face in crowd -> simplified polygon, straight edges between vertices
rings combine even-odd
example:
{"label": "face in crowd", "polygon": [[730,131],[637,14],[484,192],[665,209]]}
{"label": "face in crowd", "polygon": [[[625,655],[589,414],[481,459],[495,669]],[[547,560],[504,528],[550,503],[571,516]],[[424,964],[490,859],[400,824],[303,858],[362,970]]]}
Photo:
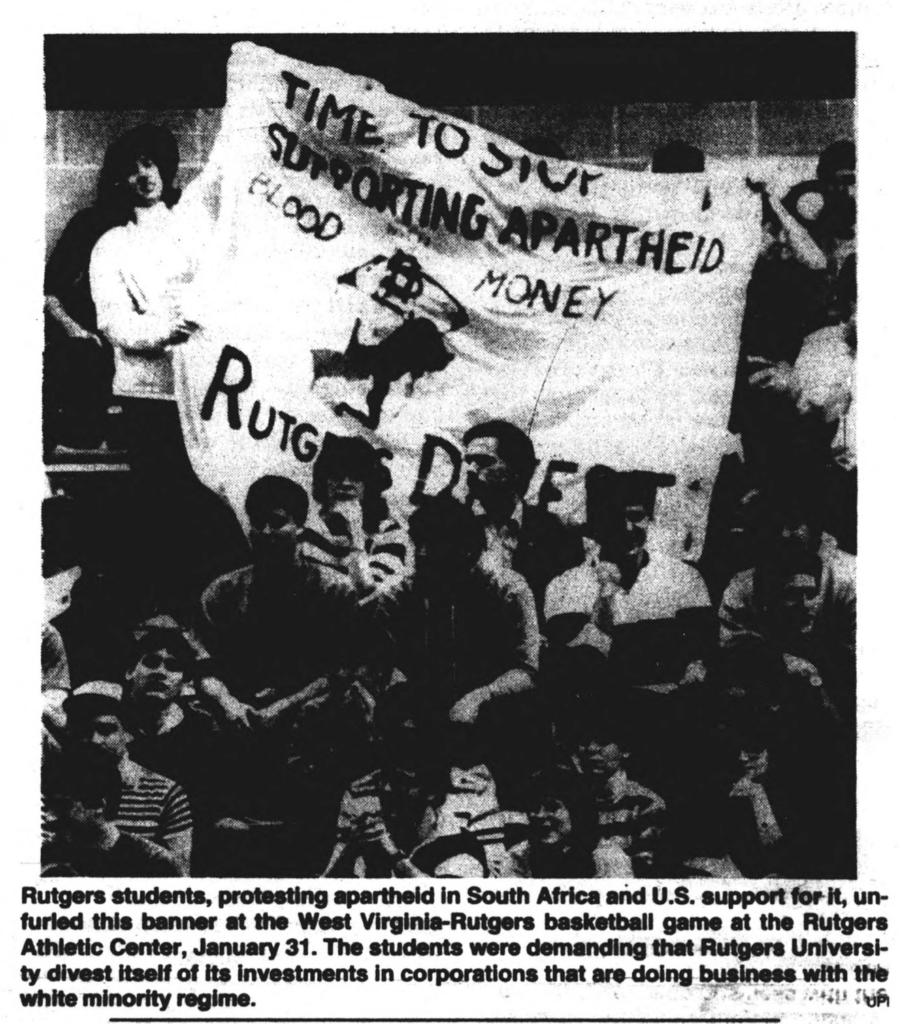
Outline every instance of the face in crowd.
{"label": "face in crowd", "polygon": [[266,509],[250,526],[250,542],[253,553],[258,561],[270,565],[293,565],[299,535],[303,525],[298,522],[289,509],[276,504]]}
{"label": "face in crowd", "polygon": [[96,752],[93,756],[102,757],[113,763],[118,763],[126,757],[131,737],[123,725],[119,715],[111,711],[97,709],[93,711],[79,711],[69,715],[68,731],[73,753]]}
{"label": "face in crowd", "polygon": [[67,611],[72,602],[72,592],[76,583],[82,575],[82,569],[76,566],[64,570],[44,579],[45,621],[49,623]]}
{"label": "face in crowd", "polygon": [[582,773],[601,785],[608,783],[616,773],[620,771],[624,764],[625,756],[618,743],[592,740],[579,744],[576,753],[577,766]]}
{"label": "face in crowd", "polygon": [[162,175],[156,163],[149,156],[141,155],[132,164],[125,179],[128,193],[135,206],[147,208],[155,205],[162,200],[164,185]]}
{"label": "face in crowd", "polygon": [[538,842],[545,847],[555,847],[567,844],[572,832],[572,820],[568,809],[562,801],[546,794],[529,812],[529,820]]}
{"label": "face in crowd", "polygon": [[325,505],[332,506],[353,502],[362,503],[365,492],[365,482],[348,473],[328,478],[325,483]]}
{"label": "face in crowd", "polygon": [[179,695],[186,678],[186,665],[177,652],[166,647],[161,647],[144,652],[126,677],[130,685],[130,699],[141,704],[169,704]]}
{"label": "face in crowd", "polygon": [[611,508],[605,508],[598,502],[589,503],[587,511],[587,524],[590,534],[601,544],[605,557],[618,564],[625,564],[638,560],[645,547],[651,516],[647,507],[639,502],[631,501],[627,503],[619,503]]}
{"label": "face in crowd", "polygon": [[268,568],[289,569],[296,561],[300,536],[306,522],[308,510],[308,497],[303,487],[288,478],[275,476],[266,476],[258,479],[250,487],[245,502],[245,508],[249,524],[249,540],[256,565]]}
{"label": "face in crowd", "polygon": [[506,493],[512,490],[513,478],[512,468],[502,456],[498,439],[491,437],[479,437],[472,440],[466,448],[465,461],[468,468],[467,483],[470,494],[477,499],[498,491]]}
{"label": "face in crowd", "polygon": [[803,519],[783,522],[773,539],[762,575],[763,599],[770,613],[781,627],[790,632],[808,632],[813,626],[822,572],[822,560],[818,552],[822,541],[822,531]]}
{"label": "face in crowd", "polygon": [[467,467],[467,487],[470,498],[489,505],[525,496],[536,464],[534,448],[530,439],[522,430],[505,421],[492,421],[474,428],[464,437],[465,449],[464,459]]}

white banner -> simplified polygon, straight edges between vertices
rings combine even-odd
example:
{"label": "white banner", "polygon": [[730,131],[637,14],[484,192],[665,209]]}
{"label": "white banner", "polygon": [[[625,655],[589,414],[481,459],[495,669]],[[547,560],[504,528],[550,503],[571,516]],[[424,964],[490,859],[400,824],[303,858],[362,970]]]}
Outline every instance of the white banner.
{"label": "white banner", "polygon": [[393,96],[374,81],[284,58],[265,48],[243,42],[232,49],[222,127],[207,166],[176,209],[210,214],[210,231],[187,310],[204,328],[178,354],[179,395],[188,447],[200,478],[240,508],[249,482],[265,471],[306,479],[326,433],[361,434],[389,453],[394,497],[404,503],[418,486],[431,493],[459,478],[455,449],[468,426],[491,417],[509,420],[530,433],[541,462],[532,485],[533,495],[549,474],[560,498],[554,510],[578,517],[584,471],[595,463],[675,475],[678,484],[658,495],[658,521],[673,528],[673,539],[699,554],[710,487],[724,450],[745,291],[759,240],[759,203],[739,177],[639,173],[539,158],[499,136]]}

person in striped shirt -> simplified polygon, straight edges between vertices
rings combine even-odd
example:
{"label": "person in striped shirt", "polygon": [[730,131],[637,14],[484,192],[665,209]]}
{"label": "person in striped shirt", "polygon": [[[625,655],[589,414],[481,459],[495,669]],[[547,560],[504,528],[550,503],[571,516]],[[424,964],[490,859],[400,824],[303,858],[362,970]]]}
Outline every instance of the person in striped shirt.
{"label": "person in striped shirt", "polygon": [[327,434],[313,470],[312,491],[314,506],[302,537],[302,554],[307,563],[316,567],[325,590],[348,596],[358,608],[387,606],[411,576],[411,561],[409,537],[403,525],[391,516],[384,495],[391,484],[391,477],[377,450],[365,439]]}
{"label": "person in striped shirt", "polygon": [[[123,723],[122,686],[102,681],[83,684],[66,699],[65,708],[67,718],[65,755],[74,766],[86,757],[102,757],[117,770],[119,781],[118,793],[107,802],[95,838],[102,845],[113,846],[121,833],[141,840],[141,846],[152,853],[162,873],[188,875],[192,848],[192,815],[187,797],[179,785],[131,760],[128,750],[132,738]],[[51,834],[61,835],[65,830],[53,816],[53,793],[47,793],[50,815],[45,822]]]}

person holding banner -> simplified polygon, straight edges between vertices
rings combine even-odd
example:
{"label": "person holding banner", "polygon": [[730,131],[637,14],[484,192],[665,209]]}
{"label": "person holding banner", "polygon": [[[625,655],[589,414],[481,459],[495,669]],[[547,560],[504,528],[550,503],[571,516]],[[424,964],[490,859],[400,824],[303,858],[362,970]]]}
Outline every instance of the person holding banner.
{"label": "person holding banner", "polygon": [[172,449],[183,448],[174,401],[172,347],[185,342],[198,325],[182,313],[179,290],[193,275],[193,263],[187,238],[182,235],[172,211],[181,194],[174,184],[179,162],[178,146],[171,132],[157,125],[142,125],[124,134],[111,146],[107,158],[112,191],[125,212],[125,223],[106,232],[95,246],[90,259],[90,284],[100,332],[114,345],[115,363],[114,394],[124,401],[132,457],[172,457]]}

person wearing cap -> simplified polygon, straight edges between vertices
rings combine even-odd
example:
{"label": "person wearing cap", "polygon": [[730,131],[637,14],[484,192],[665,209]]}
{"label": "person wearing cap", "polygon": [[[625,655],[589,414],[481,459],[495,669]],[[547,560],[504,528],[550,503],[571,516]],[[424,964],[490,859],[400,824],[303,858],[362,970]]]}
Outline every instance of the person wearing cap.
{"label": "person wearing cap", "polygon": [[99,758],[116,770],[119,783],[115,798],[108,803],[107,820],[112,829],[108,836],[114,836],[116,830],[139,838],[155,847],[154,854],[180,875],[189,875],[193,830],[191,810],[183,789],[174,781],[148,769],[132,760],[128,752],[132,737],[125,724],[127,716],[123,706],[123,687],[111,682],[97,681],[84,684],[73,690],[65,703],[67,721],[62,766],[69,757],[76,763],[83,756]]}
{"label": "person wearing cap", "polygon": [[663,482],[658,475],[644,472],[617,472],[601,465],[590,468],[585,476],[586,516],[584,531],[584,559],[581,565],[551,580],[545,595],[545,614],[551,635],[561,632],[564,643],[587,643],[607,653],[616,627],[642,622],[672,620],[681,612],[710,607],[710,598],[700,573],[687,563],[665,553],[646,549],[648,529],[653,517],[657,487]]}
{"label": "person wearing cap", "polygon": [[483,524],[486,536],[486,547],[482,562],[489,567],[511,569],[523,577],[532,590],[539,610],[544,592],[551,579],[580,562],[582,553],[578,536],[549,510],[524,502],[537,462],[532,441],[520,428],[506,421],[492,420],[473,425],[463,436],[467,471],[467,502]]}
{"label": "person wearing cap", "polygon": [[856,606],[855,557],[837,548],[833,539],[824,533],[822,516],[815,494],[808,493],[796,498],[786,493],[769,500],[764,512],[758,553],[753,567],[737,574],[725,590],[719,610],[720,643],[725,649],[765,643],[779,652],[792,676],[813,686],[826,685],[838,707],[848,710],[854,699],[848,691],[853,680]]}

